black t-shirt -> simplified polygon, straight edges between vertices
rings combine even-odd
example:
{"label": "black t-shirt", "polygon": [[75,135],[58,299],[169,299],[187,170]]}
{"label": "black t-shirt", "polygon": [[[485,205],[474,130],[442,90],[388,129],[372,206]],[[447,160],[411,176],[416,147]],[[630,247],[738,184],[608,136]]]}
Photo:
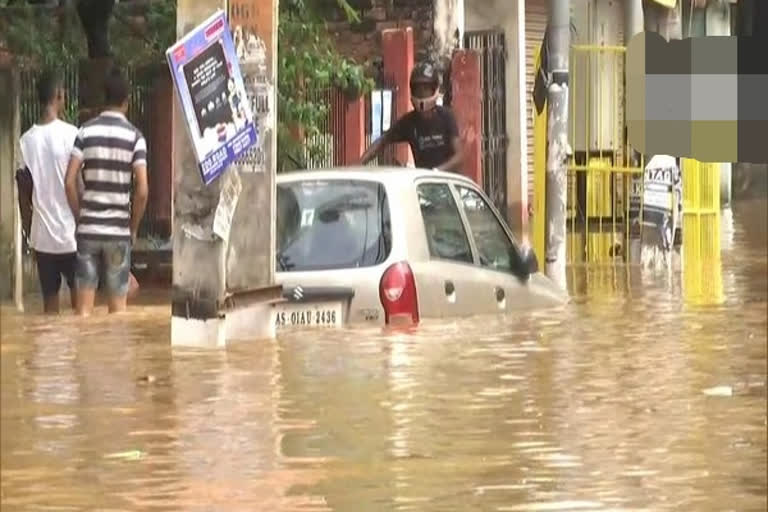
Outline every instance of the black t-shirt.
{"label": "black t-shirt", "polygon": [[453,144],[453,139],[458,136],[458,130],[455,118],[451,109],[438,105],[428,118],[413,110],[401,118],[391,127],[387,138],[391,143],[408,142],[413,152],[416,168],[432,169],[444,163],[454,155]]}

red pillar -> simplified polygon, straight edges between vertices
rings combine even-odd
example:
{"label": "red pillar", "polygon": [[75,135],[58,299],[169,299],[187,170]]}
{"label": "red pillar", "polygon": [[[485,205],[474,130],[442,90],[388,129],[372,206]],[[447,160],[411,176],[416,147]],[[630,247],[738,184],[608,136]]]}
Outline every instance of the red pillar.
{"label": "red pillar", "polygon": [[344,119],[344,131],[345,135],[344,144],[344,165],[350,165],[357,164],[365,150],[365,101],[363,97],[345,100]]}
{"label": "red pillar", "polygon": [[452,108],[456,117],[464,150],[464,159],[463,174],[473,180],[481,187],[483,186],[482,173],[482,91],[480,57],[477,51],[471,50],[456,50],[453,55],[451,72],[452,94]]}
{"label": "red pillar", "polygon": [[331,102],[331,129],[334,140],[334,166],[348,166],[358,164],[365,149],[365,97],[350,98],[341,91],[334,91]]}
{"label": "red pillar", "polygon": [[[410,100],[410,89],[409,85],[410,75],[414,65],[414,49],[413,32],[411,28],[388,29],[381,32],[382,43],[383,67],[385,73],[393,76],[397,88],[396,95],[396,111],[398,118],[413,109]],[[395,155],[397,160],[405,164],[413,162],[410,149],[407,144],[398,144]]]}
{"label": "red pillar", "polygon": [[151,133],[144,134],[153,149],[150,154],[149,173],[150,199],[148,203],[148,208],[156,220],[161,235],[170,237],[172,229],[173,181],[173,138],[171,137],[173,120],[173,109],[175,104],[173,84],[167,67],[160,67],[158,75],[154,79],[153,88],[151,96]]}

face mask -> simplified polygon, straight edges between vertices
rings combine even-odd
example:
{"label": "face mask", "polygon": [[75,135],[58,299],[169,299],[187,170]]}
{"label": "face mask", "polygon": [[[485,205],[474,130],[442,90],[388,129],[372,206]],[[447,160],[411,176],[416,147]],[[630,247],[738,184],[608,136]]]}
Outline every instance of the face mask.
{"label": "face mask", "polygon": [[414,109],[420,112],[425,112],[431,110],[436,107],[438,95],[437,89],[432,96],[426,97],[418,97],[412,96],[411,99]]}

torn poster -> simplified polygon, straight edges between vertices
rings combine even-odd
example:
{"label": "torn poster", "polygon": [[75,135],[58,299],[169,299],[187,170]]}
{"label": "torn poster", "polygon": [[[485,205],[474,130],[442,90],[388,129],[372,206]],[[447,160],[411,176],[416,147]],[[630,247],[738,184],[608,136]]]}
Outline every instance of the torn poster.
{"label": "torn poster", "polygon": [[222,186],[220,194],[219,203],[216,210],[213,223],[213,233],[224,241],[228,241],[234,214],[242,188],[242,183],[239,173],[234,171],[225,174],[225,182]]}

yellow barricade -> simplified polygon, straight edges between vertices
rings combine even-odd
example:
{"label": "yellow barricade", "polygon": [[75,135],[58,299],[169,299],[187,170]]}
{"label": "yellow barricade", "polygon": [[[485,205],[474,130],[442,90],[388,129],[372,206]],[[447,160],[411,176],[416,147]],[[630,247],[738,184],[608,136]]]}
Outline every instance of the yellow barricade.
{"label": "yellow barricade", "polygon": [[683,193],[682,259],[683,269],[683,293],[687,302],[695,305],[718,304],[723,301],[722,271],[720,239],[720,163],[703,163],[690,159],[683,159],[682,171]]}

